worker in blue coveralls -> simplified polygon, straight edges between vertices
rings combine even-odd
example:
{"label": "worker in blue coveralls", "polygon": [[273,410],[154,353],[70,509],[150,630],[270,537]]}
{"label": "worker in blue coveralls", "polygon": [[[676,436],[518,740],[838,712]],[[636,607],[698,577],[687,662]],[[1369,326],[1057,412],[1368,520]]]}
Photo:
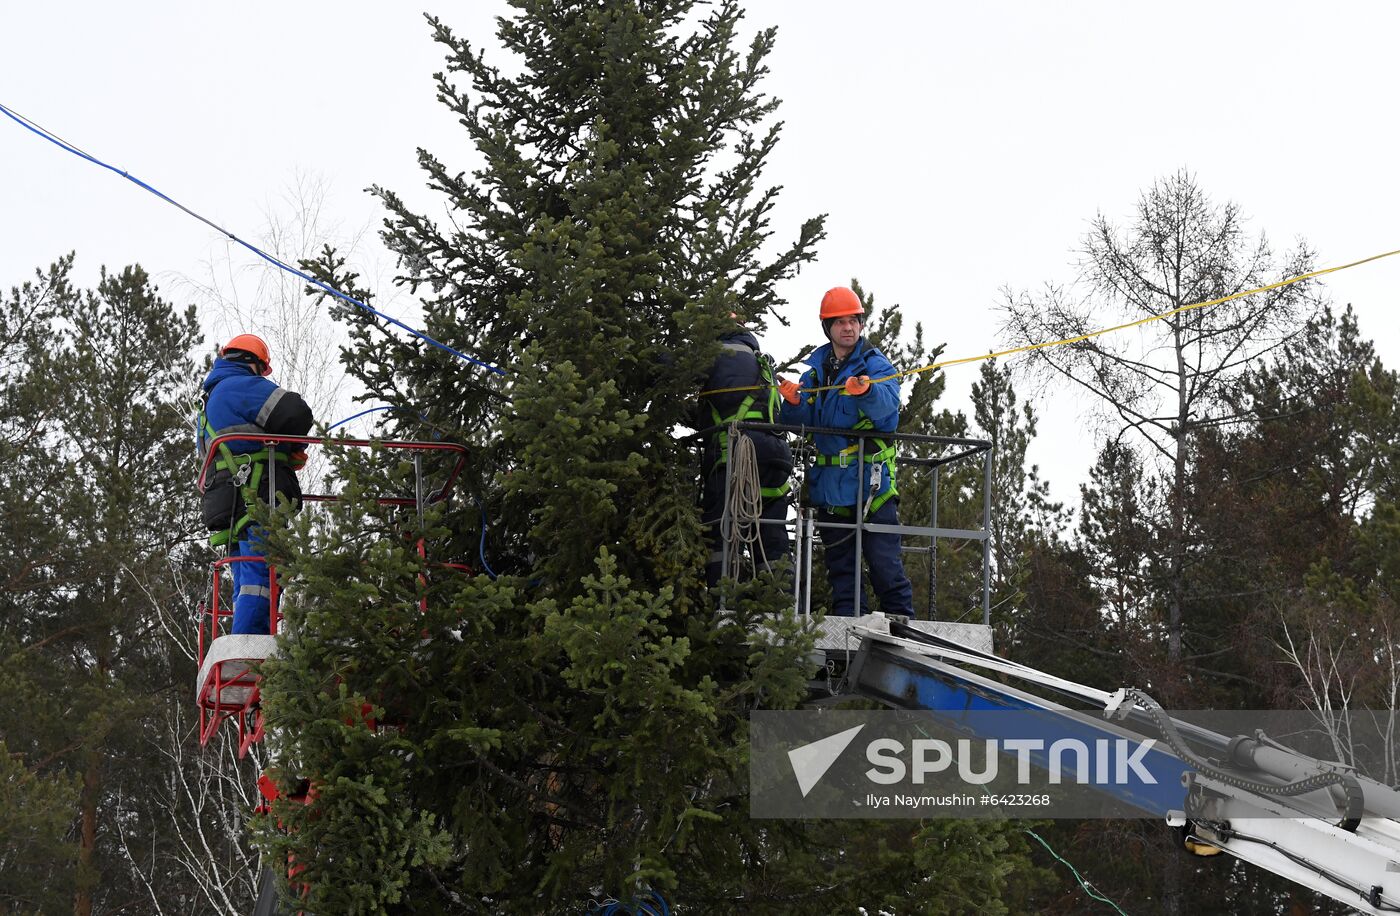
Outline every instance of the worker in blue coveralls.
{"label": "worker in blue coveralls", "polygon": [[[723,545],[720,529],[724,508],[729,459],[734,450],[727,426],[734,421],[776,423],[780,400],[776,388],[772,359],[762,352],[752,331],[738,324],[737,315],[730,313],[735,326],[720,338],[721,351],[709,370],[700,399],[701,413],[696,428],[716,428],[705,440],[703,455],[705,472],[702,505],[702,519],[710,552],[706,568],[707,584],[712,588],[719,583],[723,566]],[[793,457],[785,437],[772,431],[749,430],[739,433],[753,442],[761,504],[757,549],[753,550],[753,568],[772,569],[788,556],[790,547],[786,524]]]}
{"label": "worker in blue coveralls", "polygon": [[[264,443],[254,440],[221,443],[203,494],[202,510],[205,523],[213,533],[210,544],[227,546],[230,556],[251,558],[230,563],[234,587],[232,634],[268,634],[270,630],[271,575],[263,558],[261,529],[251,521],[247,507],[253,499],[266,503],[270,489],[299,509],[301,492],[296,473],[307,461],[302,444],[278,443],[273,453],[274,480],[267,480],[269,454]],[[312,413],[300,394],[281,388],[267,377],[271,372],[271,357],[265,341],[253,334],[238,334],[224,346],[202,385],[204,405],[199,419],[198,450],[202,461],[211,443],[220,436],[233,434],[305,436],[313,425]]]}
{"label": "worker in blue coveralls", "polygon": [[[778,385],[784,401],[780,415],[782,423],[841,429],[896,432],[899,417],[900,385],[891,362],[862,337],[865,311],[854,290],[837,286],[823,296],[820,315],[828,343],[818,348],[807,361],[809,368],[798,384],[784,378]],[[858,467],[858,439],[819,432],[814,438],[818,454],[808,477],[809,497],[817,509],[817,522],[832,592],[832,616],[853,616],[856,612],[855,578],[858,561],[854,528],[831,527],[839,523],[853,523],[863,507],[865,523],[898,525],[894,442],[872,436],[865,439],[863,476]],[[908,615],[912,613],[912,586],[903,568],[900,535],[866,530],[861,533],[862,550],[881,612]],[[868,612],[864,589],[858,598],[861,614]]]}

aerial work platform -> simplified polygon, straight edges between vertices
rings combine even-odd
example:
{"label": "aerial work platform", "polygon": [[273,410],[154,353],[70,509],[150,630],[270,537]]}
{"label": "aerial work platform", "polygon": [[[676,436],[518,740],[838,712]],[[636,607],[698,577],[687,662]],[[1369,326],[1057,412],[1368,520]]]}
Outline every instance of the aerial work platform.
{"label": "aerial work platform", "polygon": [[[923,598],[907,610],[921,628],[938,616],[957,617],[958,623],[936,621],[949,637],[959,641],[989,639],[991,607],[991,503],[993,467],[993,444],[985,440],[872,430],[839,429],[739,421],[699,431],[695,438],[700,447],[720,429],[735,443],[725,464],[723,511],[718,521],[722,578],[740,579],[779,568],[761,553],[759,531],[767,525],[791,529],[793,601],[799,613],[810,614],[813,609],[813,583],[821,574],[817,551],[837,532],[845,531],[854,542],[856,557],[864,557],[863,542],[866,533],[899,534],[906,571],[921,565]],[[866,519],[874,490],[858,495],[860,504],[847,521],[817,521],[817,507],[806,503],[805,475],[816,460],[815,451],[800,445],[792,518],[761,518],[752,490],[759,474],[753,449],[743,449],[741,440],[750,432],[797,436],[803,442],[813,434],[841,435],[854,443],[852,461],[862,479],[871,454],[866,440],[877,438],[898,443],[907,451],[894,459],[900,474],[901,515],[927,514],[927,524],[881,524]],[[961,597],[954,609],[940,598],[939,543],[945,542],[974,544],[977,581],[976,605]],[[953,527],[940,523],[940,505],[951,475],[952,491],[972,486],[963,513],[971,527]],[[866,585],[862,561],[855,564],[850,607],[863,608]],[[828,638],[838,640],[842,646],[822,644],[822,648],[841,648],[846,642],[844,618],[827,618]],[[980,611],[980,625],[962,622]],[[915,493],[928,500],[916,504]]]}
{"label": "aerial work platform", "polygon": [[[194,690],[200,715],[199,738],[204,745],[216,734],[221,723],[232,719],[236,724],[240,758],[264,736],[264,720],[261,707],[259,663],[275,655],[280,624],[281,583],[276,569],[269,564],[268,588],[270,599],[268,627],[271,635],[229,634],[233,613],[231,598],[225,598],[225,570],[234,563],[256,560],[246,556],[224,556],[213,561],[209,598],[199,606],[198,639],[199,667]],[[297,436],[234,434],[220,437],[211,442],[196,485],[201,493],[208,483],[220,444],[236,441],[254,441],[271,453],[274,446],[286,443],[364,449],[383,449],[391,453],[408,454],[414,466],[413,494],[377,497],[378,503],[415,510],[421,527],[424,506],[445,500],[466,465],[467,449],[456,443],[351,439],[321,439]],[[425,456],[445,456],[445,482],[431,493],[426,488]],[[302,503],[335,502],[339,497],[335,495],[303,494]],[[272,488],[276,477],[270,458],[266,479]],[[426,557],[421,537],[417,544],[419,555]],[[464,569],[458,564],[434,564],[451,569]]]}
{"label": "aerial work platform", "polygon": [[276,637],[268,635],[232,634],[216,637],[203,656],[195,684],[196,696],[201,715],[200,738],[201,744],[207,743],[223,720],[231,718],[237,722],[240,757],[246,754],[249,747],[261,739],[263,734],[263,722],[260,711],[259,675],[253,667],[276,653]]}

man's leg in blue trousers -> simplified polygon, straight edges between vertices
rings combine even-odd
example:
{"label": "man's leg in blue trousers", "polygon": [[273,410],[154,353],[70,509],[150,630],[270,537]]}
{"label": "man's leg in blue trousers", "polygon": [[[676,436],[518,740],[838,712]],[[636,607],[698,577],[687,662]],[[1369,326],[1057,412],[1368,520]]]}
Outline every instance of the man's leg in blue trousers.
{"label": "man's leg in blue trousers", "polygon": [[[871,585],[879,601],[880,611],[889,614],[912,615],[912,585],[905,572],[902,561],[902,537],[897,534],[864,531],[862,547],[869,570]],[[867,516],[867,523],[898,525],[897,498],[891,498],[875,512]]]}
{"label": "man's leg in blue trousers", "polygon": [[[788,558],[790,550],[790,540],[786,525],[791,495],[788,493],[778,497],[764,498],[763,503],[759,538],[763,553],[761,558],[756,558],[755,568],[763,569],[765,560],[769,569],[775,568],[779,562]],[[775,489],[788,482],[792,468],[788,462],[759,462],[759,481],[761,487]]]}
{"label": "man's leg in blue trousers", "polygon": [[270,605],[271,593],[268,567],[262,557],[261,531],[255,526],[250,525],[231,551],[231,555],[255,558],[250,560],[241,560],[231,563],[234,589],[232,633],[264,635],[270,633]]}
{"label": "man's leg in blue trousers", "polygon": [[[832,593],[831,616],[854,616],[856,608],[854,590],[856,565],[857,560],[854,529],[832,527],[831,523],[850,523],[854,517],[837,515],[819,507],[816,519],[824,550],[824,560]],[[860,605],[862,614],[866,613],[866,600],[862,590]]]}

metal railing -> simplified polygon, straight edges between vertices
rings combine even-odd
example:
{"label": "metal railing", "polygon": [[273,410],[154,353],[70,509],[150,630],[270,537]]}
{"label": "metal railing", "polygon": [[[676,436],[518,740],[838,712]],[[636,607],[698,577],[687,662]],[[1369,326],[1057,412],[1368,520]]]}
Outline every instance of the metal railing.
{"label": "metal railing", "polygon": [[[224,443],[257,443],[264,452],[267,504],[276,505],[276,460],[273,451],[278,445],[323,446],[364,449],[381,448],[390,452],[407,452],[413,464],[413,495],[387,495],[374,498],[381,505],[414,509],[420,530],[424,520],[424,507],[447,499],[466,466],[468,450],[460,444],[443,442],[323,438],[256,433],[222,435],[209,443],[195,486],[201,494],[211,482]],[[239,657],[213,663],[204,682],[197,685],[196,699],[200,714],[199,738],[201,745],[207,744],[223,721],[232,720],[237,724],[238,756],[243,757],[251,746],[263,738],[264,727],[260,701],[260,675],[248,666],[248,659]],[[236,563],[257,561],[257,556],[223,556],[212,561],[209,599],[200,601],[196,612],[198,659],[201,672],[214,641],[225,635],[233,616],[232,598],[222,601],[224,571]],[[281,628],[282,580],[275,565],[267,561],[269,606],[268,635],[277,635]],[[424,459],[431,454],[445,458],[445,477],[442,486],[428,493]],[[300,500],[309,503],[338,502],[338,494],[302,494]],[[426,547],[421,534],[415,544],[418,555],[426,561]],[[434,563],[434,567],[461,571],[467,568],[455,563]],[[420,599],[422,610],[427,611],[426,591]],[[225,692],[232,690],[234,698],[230,701]],[[226,677],[225,664],[232,670]]]}
{"label": "metal railing", "polygon": [[[413,496],[382,496],[375,499],[379,504],[415,508],[418,522],[423,525],[423,507],[446,499],[466,466],[468,450],[458,443],[440,442],[330,438],[268,434],[237,433],[220,436],[209,442],[195,483],[196,489],[202,495],[211,480],[211,472],[221,456],[220,446],[229,443],[258,443],[266,453],[266,500],[268,505],[276,506],[276,458],[273,452],[280,445],[347,447],[360,449],[379,448],[389,451],[406,451],[410,454],[414,471]],[[449,454],[453,459],[442,486],[431,494],[425,492],[424,454]],[[232,608],[222,610],[219,605],[218,568],[244,558],[226,558],[216,561],[209,638],[211,642],[218,636],[221,618],[232,618]],[[274,636],[278,633],[280,584],[275,568],[268,563],[270,602],[269,633]],[[335,502],[340,498],[335,494],[303,494],[299,498],[304,503]],[[201,662],[203,657],[204,635],[200,630]],[[423,551],[420,539],[419,550]]]}
{"label": "metal railing", "polygon": [[[928,525],[869,523],[865,517],[872,495],[862,485],[860,503],[850,522],[821,522],[821,528],[853,530],[855,539],[856,569],[853,589],[854,607],[860,609],[863,585],[863,538],[866,531],[929,539],[928,546],[901,544],[901,553],[926,555],[929,580],[926,611],[928,619],[935,619],[938,581],[937,550],[940,539],[978,541],[982,546],[980,599],[983,625],[990,625],[990,536],[993,447],[989,441],[918,434],[746,422],[736,422],[724,427],[712,427],[699,433],[700,442],[728,428],[731,436],[747,431],[797,435],[802,443],[794,453],[801,457],[816,454],[807,437],[819,434],[839,435],[856,444],[855,462],[859,481],[865,481],[866,440],[876,438],[891,442],[917,443],[941,447],[948,452],[932,458],[896,457],[896,467],[925,468],[931,473]],[[973,459],[982,456],[982,508],[980,529],[949,528],[938,525],[940,476],[945,467]],[[814,506],[803,504],[806,474],[811,462],[800,457],[795,461],[794,472],[800,475],[794,503],[794,599],[799,612],[810,615],[814,536],[817,529]],[[722,577],[729,577],[730,533],[733,529],[730,500],[733,483],[735,450],[731,442],[726,468],[723,513],[718,523],[723,554]],[[789,520],[759,519],[755,523],[790,525]]]}
{"label": "metal railing", "polygon": [[[207,444],[202,458],[200,471],[195,483],[196,490],[202,494],[206,488],[212,468],[220,458],[220,445],[237,442],[261,444],[267,453],[267,479],[269,483],[269,500],[275,493],[275,461],[272,450],[279,445],[326,446],[360,448],[381,448],[387,450],[405,450],[411,452],[415,471],[415,493],[413,497],[382,497],[377,500],[386,505],[419,505],[425,500],[431,504],[446,498],[466,465],[467,449],[460,444],[440,441],[412,441],[346,438],[327,438],[259,433],[236,433],[219,436]],[[424,454],[433,452],[452,453],[457,456],[442,487],[434,494],[424,494],[421,461]],[[339,500],[337,496],[321,494],[301,494],[303,502],[331,502]]]}

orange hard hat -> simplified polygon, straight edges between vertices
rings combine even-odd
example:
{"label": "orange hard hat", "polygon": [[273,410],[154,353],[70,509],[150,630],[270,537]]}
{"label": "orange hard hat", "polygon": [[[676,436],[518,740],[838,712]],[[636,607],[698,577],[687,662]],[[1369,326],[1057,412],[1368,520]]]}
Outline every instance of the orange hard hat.
{"label": "orange hard hat", "polygon": [[226,356],[232,351],[242,351],[250,354],[257,358],[263,365],[262,375],[269,375],[271,371],[270,351],[266,343],[259,337],[253,334],[243,333],[232,338],[220,351],[220,357]]}
{"label": "orange hard hat", "polygon": [[864,315],[864,310],[856,293],[848,287],[834,287],[826,292],[821,301],[820,318],[824,321],[840,317],[855,315]]}

